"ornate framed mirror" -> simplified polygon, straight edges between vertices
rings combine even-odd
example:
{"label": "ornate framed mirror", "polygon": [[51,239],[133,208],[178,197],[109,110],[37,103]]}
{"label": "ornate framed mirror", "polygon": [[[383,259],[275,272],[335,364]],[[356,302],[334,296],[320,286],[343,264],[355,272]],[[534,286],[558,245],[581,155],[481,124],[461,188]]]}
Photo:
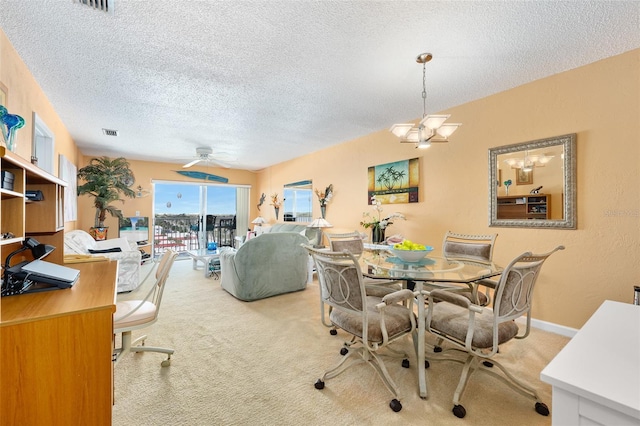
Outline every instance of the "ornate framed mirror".
{"label": "ornate framed mirror", "polygon": [[489,148],[489,226],[494,227],[557,228],[576,229],[576,134],[560,136],[493,148]]}

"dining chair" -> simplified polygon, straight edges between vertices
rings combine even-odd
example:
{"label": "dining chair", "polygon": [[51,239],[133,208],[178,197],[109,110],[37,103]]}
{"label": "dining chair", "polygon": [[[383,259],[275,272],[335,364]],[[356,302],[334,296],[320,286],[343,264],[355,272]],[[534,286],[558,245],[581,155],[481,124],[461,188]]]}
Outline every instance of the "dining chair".
{"label": "dining chair", "polygon": [[124,354],[132,352],[157,352],[167,354],[167,359],[162,361],[161,365],[165,367],[170,365],[171,356],[175,349],[145,346],[146,334],[131,342],[131,331],[150,326],[157,321],[161,304],[163,293],[170,270],[178,253],[169,248],[163,255],[158,263],[154,265],[156,269],[155,276],[156,280],[143,300],[130,300],[117,302],[114,317],[114,334],[121,334],[121,347],[114,350],[116,365],[121,359]]}
{"label": "dining chair", "polygon": [[353,336],[351,343],[346,343],[340,352],[344,357],[334,368],[327,370],[315,384],[316,389],[323,389],[326,381],[340,374],[350,367],[362,363],[368,364],[375,370],[394,397],[388,405],[395,413],[402,409],[400,391],[387,370],[379,352],[383,349],[387,349],[390,355],[403,358],[402,367],[409,368],[408,355],[387,347],[392,343],[409,335],[416,329],[416,319],[412,309],[414,296],[412,291],[405,289],[390,293],[381,298],[367,295],[361,270],[357,258],[349,251],[337,252],[324,251],[305,245],[316,264],[323,302],[331,307],[329,318],[330,322]]}
{"label": "dining chair", "polygon": [[[497,234],[478,235],[470,234],[460,234],[447,231],[444,237],[442,247],[443,257],[450,260],[465,261],[480,263],[491,263],[493,258],[493,251]],[[464,295],[469,298],[472,302],[484,306],[490,304],[490,289],[495,289],[496,281],[489,279],[477,281],[471,290],[462,290],[458,293]],[[478,292],[478,285],[485,286],[485,293]]]}
{"label": "dining chair", "polygon": [[[364,246],[362,234],[354,230],[355,231],[344,233],[323,233],[329,243],[329,249],[334,252],[341,252],[346,250],[359,259],[364,250]],[[366,289],[367,295],[372,296],[382,297],[401,288],[401,284],[399,281],[378,279],[363,277]],[[325,307],[321,297],[321,320],[324,326],[331,327],[330,333],[333,335],[337,334],[336,327],[326,321]]]}
{"label": "dining chair", "polygon": [[[425,321],[425,329],[437,338],[442,339],[451,345],[443,349],[439,355],[433,355],[432,360],[449,360],[464,364],[453,398],[453,414],[460,418],[466,417],[466,409],[460,403],[468,381],[473,373],[477,371],[485,372],[502,381],[518,393],[535,400],[535,411],[547,417],[549,409],[540,399],[535,389],[513,375],[494,358],[499,354],[499,346],[514,339],[523,339],[529,336],[531,325],[532,294],[543,264],[550,255],[565,247],[559,246],[546,254],[523,253],[512,260],[502,273],[496,285],[492,309],[472,303],[468,298],[458,293],[440,289],[422,292],[428,300]],[[526,315],[525,331],[521,334],[516,320]],[[495,367],[503,373],[499,375]],[[464,354],[461,358],[455,354]]]}

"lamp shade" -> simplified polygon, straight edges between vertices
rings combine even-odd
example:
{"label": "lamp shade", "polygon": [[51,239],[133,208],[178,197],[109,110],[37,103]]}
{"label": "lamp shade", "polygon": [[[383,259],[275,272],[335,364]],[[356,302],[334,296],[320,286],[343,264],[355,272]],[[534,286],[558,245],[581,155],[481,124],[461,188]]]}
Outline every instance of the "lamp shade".
{"label": "lamp shade", "polygon": [[413,127],[413,124],[403,123],[405,124],[394,124],[389,130],[396,136],[400,138],[404,138],[407,134]]}
{"label": "lamp shade", "polygon": [[449,115],[427,115],[421,120],[420,124],[423,125],[429,129],[433,130],[437,129],[442,126],[445,121],[451,116]]}
{"label": "lamp shade", "polygon": [[437,133],[444,138],[448,138],[450,135],[454,133],[461,124],[457,123],[451,123],[449,124],[443,124],[439,127],[436,130]]}
{"label": "lamp shade", "polygon": [[329,223],[329,222],[322,218],[317,218],[308,225],[307,226],[311,228],[328,228],[334,226]]}
{"label": "lamp shade", "polygon": [[251,222],[252,224],[261,225],[266,223],[266,221],[262,216],[258,216]]}

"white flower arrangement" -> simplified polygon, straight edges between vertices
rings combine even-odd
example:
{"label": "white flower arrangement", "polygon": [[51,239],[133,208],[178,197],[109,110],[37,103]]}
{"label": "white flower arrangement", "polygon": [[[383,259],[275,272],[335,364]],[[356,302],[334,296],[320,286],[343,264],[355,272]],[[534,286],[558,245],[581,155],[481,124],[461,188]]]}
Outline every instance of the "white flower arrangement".
{"label": "white flower arrangement", "polygon": [[369,212],[363,212],[363,220],[359,224],[365,228],[378,228],[382,230],[386,229],[389,225],[393,224],[393,220],[401,219],[402,220],[406,220],[406,217],[402,213],[395,212],[381,219],[383,210],[381,201],[377,199],[375,195],[371,197],[372,201],[372,209],[374,210],[376,217]]}

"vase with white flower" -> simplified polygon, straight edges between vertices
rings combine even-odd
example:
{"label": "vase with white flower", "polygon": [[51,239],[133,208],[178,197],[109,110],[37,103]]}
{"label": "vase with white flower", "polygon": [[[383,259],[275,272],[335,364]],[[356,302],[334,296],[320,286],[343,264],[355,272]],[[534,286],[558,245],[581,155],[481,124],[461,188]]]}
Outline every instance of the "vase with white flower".
{"label": "vase with white flower", "polygon": [[333,195],[333,185],[331,184],[327,186],[324,192],[321,192],[317,189],[315,189],[315,193],[318,198],[320,205],[322,218],[324,219],[326,215],[326,205],[331,199]]}
{"label": "vase with white flower", "polygon": [[382,214],[383,209],[380,201],[376,199],[376,196],[372,196],[372,207],[375,213],[365,212],[363,214],[363,219],[359,224],[366,229],[371,228],[372,236],[372,243],[377,244],[385,241],[385,233],[386,229],[389,225],[393,224],[393,220],[399,219],[406,220],[405,216],[403,214],[395,212],[387,216],[383,217]]}
{"label": "vase with white flower", "polygon": [[284,197],[281,202],[279,199],[279,194],[275,193],[271,195],[271,204],[274,208],[276,219],[277,220],[278,220],[279,212],[280,208],[285,200]]}

